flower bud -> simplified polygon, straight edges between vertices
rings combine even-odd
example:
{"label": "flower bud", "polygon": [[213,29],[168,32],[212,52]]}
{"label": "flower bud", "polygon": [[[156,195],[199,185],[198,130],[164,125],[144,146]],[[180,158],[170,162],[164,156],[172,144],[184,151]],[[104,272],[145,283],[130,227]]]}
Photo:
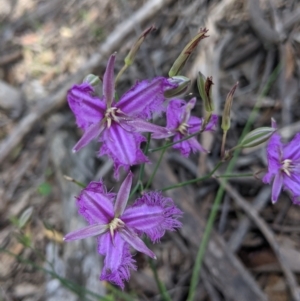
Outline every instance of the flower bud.
{"label": "flower bud", "polygon": [[192,81],[188,78],[184,76],[175,76],[171,78],[170,77],[169,82],[172,84],[178,85],[174,88],[169,89],[164,92],[164,96],[167,98],[178,97],[182,95],[183,94],[185,94],[188,89],[191,82]]}
{"label": "flower bud", "polygon": [[262,128],[258,128],[250,132],[243,138],[241,142],[236,148],[248,148],[256,146],[265,142],[276,132],[276,129],[272,127],[260,127]]}
{"label": "flower bud", "polygon": [[128,54],[124,60],[125,64],[127,67],[131,65],[133,65],[132,64],[137,53],[141,45],[145,39],[148,34],[156,29],[153,25],[152,26],[145,30],[138,39],[135,43],[130,50]]}
{"label": "flower bud", "polygon": [[209,36],[204,35],[209,31],[205,27],[204,29],[200,29],[199,33],[187,44],[183,50],[174,63],[169,72],[169,77],[177,76],[182,69],[189,57],[200,41],[201,40]]}
{"label": "flower bud", "polygon": [[230,121],[231,123],[230,116],[231,108],[232,106],[233,96],[238,85],[238,83],[236,83],[233,87],[228,94],[225,102],[225,106],[223,112],[221,127],[223,130],[223,131],[227,132],[229,130],[230,126]]}
{"label": "flower bud", "polygon": [[205,78],[205,77],[200,71],[198,74],[197,80],[197,84],[200,95],[203,100],[204,104],[204,107],[207,113],[212,113],[214,109],[214,106],[212,98],[212,87],[213,83],[212,81],[212,77],[209,77]]}
{"label": "flower bud", "polygon": [[93,74],[91,74],[87,75],[84,79],[83,82],[87,82],[88,83],[92,86],[97,86],[100,82],[100,81],[99,77]]}

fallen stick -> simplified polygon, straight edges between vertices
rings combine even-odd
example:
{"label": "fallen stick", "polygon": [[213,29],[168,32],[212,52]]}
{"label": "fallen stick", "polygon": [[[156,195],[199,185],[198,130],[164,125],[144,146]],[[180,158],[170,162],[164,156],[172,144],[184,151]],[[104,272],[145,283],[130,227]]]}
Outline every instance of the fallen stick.
{"label": "fallen stick", "polygon": [[134,31],[136,25],[142,23],[151,18],[160,11],[162,11],[164,6],[170,4],[173,0],[150,0],[144,5],[129,18],[125,21],[119,24],[111,34],[107,38],[104,43],[100,46],[96,52],[75,75],[70,76],[69,78],[59,90],[50,96],[41,101],[41,100],[36,102],[40,104],[30,110],[28,114],[24,116],[8,136],[3,141],[0,145],[0,163],[4,161],[11,152],[22,140],[26,134],[28,134],[33,127],[35,123],[48,114],[58,109],[64,105],[67,91],[73,84],[82,80],[85,75],[91,72],[91,70],[97,66],[104,57],[110,54],[117,49],[120,44],[127,38],[130,33]]}

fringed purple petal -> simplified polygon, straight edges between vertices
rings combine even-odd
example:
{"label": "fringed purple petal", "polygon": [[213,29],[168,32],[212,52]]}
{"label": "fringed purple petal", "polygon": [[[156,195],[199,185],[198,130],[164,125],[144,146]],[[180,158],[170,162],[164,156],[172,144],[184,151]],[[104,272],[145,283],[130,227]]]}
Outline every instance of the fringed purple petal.
{"label": "fringed purple petal", "polygon": [[289,176],[284,173],[283,174],[283,184],[285,187],[285,189],[287,189],[295,196],[300,196],[300,175],[295,173],[291,173],[291,175]]}
{"label": "fringed purple petal", "polygon": [[186,103],[184,100],[178,99],[173,99],[175,100],[171,100],[168,105],[166,114],[167,120],[167,127],[168,129],[173,130],[177,129],[180,124],[182,120],[183,115]]}
{"label": "fringed purple petal", "polygon": [[268,172],[263,176],[262,181],[262,182],[266,184],[270,184],[272,181],[275,175],[275,173],[269,172]]}
{"label": "fringed purple petal", "polygon": [[137,233],[136,233],[131,229],[128,227],[126,227],[119,230],[119,232],[121,237],[136,250],[145,254],[152,258],[156,258],[155,254],[148,248],[141,238],[138,237]]}
{"label": "fringed purple petal", "polygon": [[188,134],[192,134],[197,132],[201,130],[202,124],[202,122],[203,120],[197,117],[193,116],[191,116],[188,122]]}
{"label": "fringed purple petal", "polygon": [[117,123],[113,123],[112,126],[104,131],[101,137],[101,141],[103,142],[102,146],[100,150],[100,155],[107,155],[113,160],[115,169],[114,176],[118,179],[119,171],[120,167],[123,167],[127,172],[130,166],[143,163],[145,162],[149,162],[148,158],[144,155],[140,147],[141,142],[146,141],[145,137],[138,133],[133,132],[129,132],[125,130],[119,125]]}
{"label": "fringed purple petal", "polygon": [[92,96],[94,90],[92,86],[85,82],[79,85],[74,85],[68,92],[67,98],[69,105],[75,116],[77,125],[81,128],[85,130],[92,124],[97,123],[102,120],[106,109],[106,105],[100,98]]}
{"label": "fringed purple petal", "polygon": [[282,173],[277,173],[275,176],[272,188],[272,202],[275,203],[277,202],[279,195],[281,191],[283,182],[283,178],[281,174]]}
{"label": "fringed purple petal", "polygon": [[114,70],[115,58],[115,54],[114,54],[110,56],[110,57],[107,64],[106,70],[103,77],[103,94],[108,108],[112,106],[111,105],[113,101],[115,87],[114,86]]}
{"label": "fringed purple petal", "polygon": [[102,122],[98,123],[100,122],[93,124],[88,127],[81,138],[76,144],[73,148],[73,152],[77,152],[78,151],[100,135],[104,129],[106,125],[105,126]]}
{"label": "fringed purple petal", "polygon": [[124,211],[126,207],[130,193],[131,185],[132,187],[132,181],[133,175],[130,171],[127,176],[123,182],[121,186],[117,195],[114,207],[115,217],[118,217],[123,214]]}
{"label": "fringed purple petal", "polygon": [[123,124],[125,123],[126,125],[131,127],[133,131],[140,132],[138,133],[148,132],[152,133],[152,134],[151,138],[158,139],[170,137],[174,134],[167,129],[167,128],[156,125],[146,121],[139,118],[135,119],[131,120],[120,123],[123,128],[124,128]]}
{"label": "fringed purple petal", "polygon": [[179,217],[181,217],[182,213],[175,205],[172,199],[164,197],[160,192],[150,192],[145,194],[135,202],[132,206],[127,208],[121,218],[127,225],[134,229],[144,233],[154,242],[159,241],[162,236],[164,235],[166,230],[174,231],[177,228],[181,227],[183,225],[178,220]]}
{"label": "fringed purple petal", "polygon": [[[208,151],[202,147],[195,137],[192,137],[188,139],[178,143],[174,145],[173,146],[174,149],[178,149],[181,153],[182,156],[187,157],[189,156],[191,152],[195,153],[198,152],[198,151],[207,153]],[[177,133],[174,137],[173,142],[175,142],[180,140],[185,137],[181,134]]]}
{"label": "fringed purple petal", "polygon": [[108,229],[106,224],[94,224],[75,231],[69,233],[64,237],[64,241],[69,241],[78,240],[93,236],[97,236],[107,231],[107,229]]}
{"label": "fringed purple petal", "polygon": [[293,204],[298,205],[300,205],[300,196],[293,196],[292,199]]}
{"label": "fringed purple petal", "polygon": [[152,113],[161,113],[164,109],[163,103],[165,98],[164,95],[164,91],[169,88],[176,87],[165,78],[161,77],[157,77],[150,81],[146,80],[137,83],[128,91],[123,95],[117,105],[118,108],[126,114],[130,116],[138,117],[144,119],[149,119],[152,117]]}
{"label": "fringed purple petal", "polygon": [[205,131],[214,131],[216,128],[218,121],[218,115],[214,114],[212,114],[210,120],[206,126],[205,129]]}
{"label": "fringed purple petal", "polygon": [[104,262],[104,266],[99,280],[105,280],[119,286],[124,290],[124,281],[128,281],[130,277],[130,270],[136,270],[135,262],[130,254],[129,245],[123,240],[118,232],[115,233],[114,239],[114,243],[112,243],[112,239],[109,232],[99,237],[98,244],[98,252],[105,256]]}
{"label": "fringed purple petal", "polygon": [[292,140],[283,147],[283,160],[288,159],[295,160],[299,160],[300,158],[300,133],[297,133]]}
{"label": "fringed purple petal", "polygon": [[262,181],[265,183],[270,183],[275,175],[281,172],[280,170],[281,166],[282,148],[282,144],[280,140],[280,136],[276,133],[274,134],[273,134],[269,141],[267,148],[268,169],[268,170],[267,174],[263,177]]}
{"label": "fringed purple petal", "polygon": [[79,213],[91,224],[99,223],[102,224],[106,224],[110,222],[114,215],[113,205],[113,201],[115,197],[115,193],[108,193],[103,183],[101,182],[91,182],[86,188],[82,190],[77,200],[77,205],[79,208]]}

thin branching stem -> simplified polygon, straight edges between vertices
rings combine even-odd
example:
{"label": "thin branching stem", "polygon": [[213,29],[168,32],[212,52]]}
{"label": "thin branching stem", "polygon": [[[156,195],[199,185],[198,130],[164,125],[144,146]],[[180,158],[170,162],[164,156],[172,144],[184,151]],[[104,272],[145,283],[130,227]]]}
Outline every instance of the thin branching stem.
{"label": "thin branching stem", "polygon": [[154,170],[151,175],[146,185],[145,189],[148,189],[150,186],[157,171],[159,167],[163,157],[167,149],[168,148],[163,148],[163,149],[157,162],[155,166]]}
{"label": "thin branching stem", "polygon": [[[189,290],[187,301],[193,301],[195,297],[196,290],[198,282],[199,282],[200,272],[204,257],[207,246],[209,241],[214,222],[216,218],[218,210],[222,200],[224,192],[224,186],[228,180],[225,178],[222,185],[219,188],[211,210],[204,232],[203,237],[200,243],[194,267]],[[244,128],[241,136],[238,142],[241,142],[244,137],[250,130],[258,111],[259,110],[262,98],[268,93],[272,85],[278,76],[281,68],[279,63],[271,75],[268,81],[264,87],[254,107]],[[225,173],[231,173],[234,167],[241,150],[240,149],[236,149],[230,162],[227,168]]]}
{"label": "thin branching stem", "polygon": [[212,177],[216,170],[220,168],[220,166],[225,162],[221,161],[214,167],[214,168],[211,172],[204,176],[187,181],[183,182],[173,185],[163,188],[162,191],[165,191],[181,187],[191,184],[203,181]]}

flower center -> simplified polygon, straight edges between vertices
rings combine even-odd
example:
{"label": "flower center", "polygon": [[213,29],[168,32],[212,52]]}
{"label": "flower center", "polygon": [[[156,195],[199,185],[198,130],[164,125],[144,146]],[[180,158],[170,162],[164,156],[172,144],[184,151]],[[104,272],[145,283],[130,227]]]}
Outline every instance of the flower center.
{"label": "flower center", "polygon": [[188,128],[189,126],[186,122],[182,122],[176,130],[182,134],[182,135],[186,135],[187,133]]}
{"label": "flower center", "polygon": [[114,238],[114,232],[119,228],[125,227],[124,226],[125,224],[122,220],[118,218],[114,218],[109,224],[108,226],[109,228],[112,239]]}
{"label": "flower center", "polygon": [[107,127],[110,128],[112,121],[112,120],[117,121],[117,119],[116,112],[117,114],[120,110],[119,109],[115,107],[110,107],[112,108],[108,108],[105,113],[105,117],[107,122]]}
{"label": "flower center", "polygon": [[291,175],[290,171],[291,171],[292,164],[292,160],[290,159],[285,159],[282,163],[282,165],[281,170],[289,176]]}

